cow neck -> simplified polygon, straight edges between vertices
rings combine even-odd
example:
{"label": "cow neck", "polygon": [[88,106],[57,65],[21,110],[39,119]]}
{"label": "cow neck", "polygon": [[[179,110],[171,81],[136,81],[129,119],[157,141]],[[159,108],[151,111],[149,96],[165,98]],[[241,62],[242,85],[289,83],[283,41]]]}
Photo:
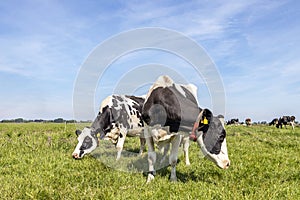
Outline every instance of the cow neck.
{"label": "cow neck", "polygon": [[190,139],[191,140],[195,142],[197,141],[197,138],[196,131],[199,127],[199,124],[203,114],[204,109],[200,111],[199,115],[198,115],[196,120],[193,126],[192,131],[189,137]]}
{"label": "cow neck", "polygon": [[91,134],[93,138],[94,137],[96,139],[97,145],[98,146],[99,146],[99,142],[101,137],[100,132],[97,133],[96,129],[94,127],[90,127],[91,131],[92,132],[96,135],[94,136],[92,135],[94,134]]}

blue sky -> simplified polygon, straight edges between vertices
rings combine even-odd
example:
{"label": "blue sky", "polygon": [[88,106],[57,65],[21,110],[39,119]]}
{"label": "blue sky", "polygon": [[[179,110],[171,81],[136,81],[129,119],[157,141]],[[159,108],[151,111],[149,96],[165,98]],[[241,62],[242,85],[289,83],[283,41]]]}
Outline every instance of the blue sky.
{"label": "blue sky", "polygon": [[[122,32],[138,28],[151,27],[159,27],[177,31],[191,38],[203,47],[215,64],[223,81],[226,97],[226,119],[235,118],[242,120],[249,117],[256,121],[270,121],[275,117],[283,115],[293,115],[300,118],[300,77],[300,36],[300,1],[232,1],[148,1],[144,2],[138,1],[33,1],[25,0],[23,1],[0,1],[0,93],[0,119],[8,119],[20,117],[27,119],[50,119],[61,117],[68,119],[73,119],[73,95],[74,85],[78,73],[85,60],[96,46],[111,37]],[[161,63],[170,67],[174,66],[175,71],[185,71],[185,77],[189,71],[182,68],[186,63],[177,58],[167,56],[161,52],[144,51],[136,54],[122,57],[109,68],[103,82],[99,81],[99,85],[95,91],[95,111],[104,97],[113,91],[113,87],[118,80],[116,74],[125,73],[131,70],[130,66],[135,67],[151,63]],[[198,86],[198,98],[201,107],[211,107],[211,101],[205,83],[193,78],[194,74],[190,71],[190,81]],[[143,93],[149,85],[145,84],[137,93]]]}

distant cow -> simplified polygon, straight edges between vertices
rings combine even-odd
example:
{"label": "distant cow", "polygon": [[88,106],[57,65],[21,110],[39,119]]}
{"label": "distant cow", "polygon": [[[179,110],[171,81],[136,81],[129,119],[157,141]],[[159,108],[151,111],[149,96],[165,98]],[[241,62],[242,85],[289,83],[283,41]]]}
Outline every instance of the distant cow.
{"label": "distant cow", "polygon": [[278,122],[278,118],[274,118],[269,124],[271,126],[272,126],[276,125],[277,127]]}
{"label": "distant cow", "polygon": [[248,119],[245,119],[245,123],[247,126],[251,126],[252,123],[250,118],[246,118]]}
{"label": "distant cow", "polygon": [[182,137],[191,133],[190,138],[197,142],[205,156],[219,167],[226,170],[229,167],[230,163],[228,156],[226,142],[226,132],[224,126],[224,116],[214,117],[209,109],[202,109],[198,107],[198,103],[196,99],[196,87],[193,85],[181,85],[174,83],[172,79],[167,76],[160,76],[150,89],[146,97],[142,112],[143,119],[147,125],[145,125],[145,136],[148,147],[148,158],[149,170],[147,182],[149,182],[154,179],[155,171],[156,153],[154,147],[155,143],[159,144],[160,143],[167,142],[172,144],[171,150],[171,154],[169,158],[169,162],[172,168],[171,173],[170,180],[173,181],[177,180],[176,173],[176,168],[179,144]]}
{"label": "distant cow", "polygon": [[284,117],[280,117],[278,121],[278,124],[275,126],[278,128],[282,128],[283,124],[286,129],[286,125],[289,124],[291,125],[294,130],[295,118],[295,116],[282,116]]}
{"label": "distant cow", "polygon": [[236,119],[232,119],[228,121],[227,120],[227,125],[232,125],[232,124],[236,125],[239,124],[239,120],[237,117]]}
{"label": "distant cow", "polygon": [[[126,136],[140,136],[140,134],[143,134],[143,128],[144,124],[142,118],[141,112],[144,101],[144,98],[140,97],[123,95],[113,95],[108,97],[103,101],[101,105],[100,110],[96,118],[90,127],[86,127],[81,131],[76,129],[76,133],[78,137],[78,143],[72,155],[76,159],[82,158],[85,154],[90,153],[99,145],[99,139],[107,139],[112,141],[116,145],[117,151],[117,160],[120,158]],[[140,138],[140,153],[142,153],[145,145],[145,140],[142,135]]]}

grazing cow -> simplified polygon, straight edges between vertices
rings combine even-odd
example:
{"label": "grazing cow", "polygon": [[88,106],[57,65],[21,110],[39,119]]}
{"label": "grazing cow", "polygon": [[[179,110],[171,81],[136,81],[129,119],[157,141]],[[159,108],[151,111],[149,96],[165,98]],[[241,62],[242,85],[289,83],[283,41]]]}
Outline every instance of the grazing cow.
{"label": "grazing cow", "polygon": [[271,126],[272,126],[276,125],[277,127],[278,122],[278,118],[274,118],[269,124]]}
{"label": "grazing cow", "polygon": [[202,109],[198,107],[198,103],[196,99],[196,87],[193,85],[181,85],[174,83],[172,79],[167,76],[160,76],[150,89],[146,97],[142,112],[143,119],[145,122],[145,129],[144,133],[148,147],[148,157],[149,171],[147,181],[148,182],[154,179],[155,171],[154,167],[156,160],[156,153],[154,147],[154,143],[160,144],[158,143],[168,142],[172,144],[169,162],[172,168],[171,171],[170,181],[177,181],[176,172],[176,168],[179,145],[182,137],[189,134],[191,132],[190,138],[198,143],[203,153],[207,158],[215,163],[219,168],[226,169],[229,167],[230,163],[227,152],[226,139],[226,132],[224,128],[224,117],[222,116],[214,117],[208,109]]}
{"label": "grazing cow", "polygon": [[295,117],[296,116],[282,116],[284,117],[280,117],[277,124],[276,125],[277,128],[282,128],[283,124],[286,129],[286,125],[289,124],[293,127],[291,128],[294,129]]}
{"label": "grazing cow", "polygon": [[245,121],[246,126],[251,126],[252,123],[250,118],[246,118]]}
{"label": "grazing cow", "polygon": [[239,119],[238,118],[236,119],[232,119],[228,121],[226,125],[235,125],[239,124]]}
{"label": "grazing cow", "polygon": [[120,158],[126,136],[140,136],[140,153],[142,153],[145,145],[145,141],[144,137],[139,134],[143,134],[143,128],[144,124],[142,118],[141,112],[144,101],[144,98],[140,97],[130,96],[113,95],[106,98],[101,104],[100,110],[91,127],[86,127],[81,131],[76,129],[76,133],[78,137],[78,143],[72,155],[76,159],[82,158],[85,154],[90,153],[99,145],[99,139],[107,139],[112,141],[116,145],[117,151],[117,160]]}

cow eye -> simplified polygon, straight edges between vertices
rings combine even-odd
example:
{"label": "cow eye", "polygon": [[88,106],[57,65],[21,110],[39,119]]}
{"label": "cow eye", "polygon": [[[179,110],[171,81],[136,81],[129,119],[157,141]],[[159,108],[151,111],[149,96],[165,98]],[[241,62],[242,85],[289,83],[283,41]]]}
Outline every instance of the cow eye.
{"label": "cow eye", "polygon": [[91,146],[92,148],[93,143],[92,145],[93,142],[91,137],[87,136],[88,137],[85,137],[83,142],[80,148],[80,150],[85,150],[90,148]]}

